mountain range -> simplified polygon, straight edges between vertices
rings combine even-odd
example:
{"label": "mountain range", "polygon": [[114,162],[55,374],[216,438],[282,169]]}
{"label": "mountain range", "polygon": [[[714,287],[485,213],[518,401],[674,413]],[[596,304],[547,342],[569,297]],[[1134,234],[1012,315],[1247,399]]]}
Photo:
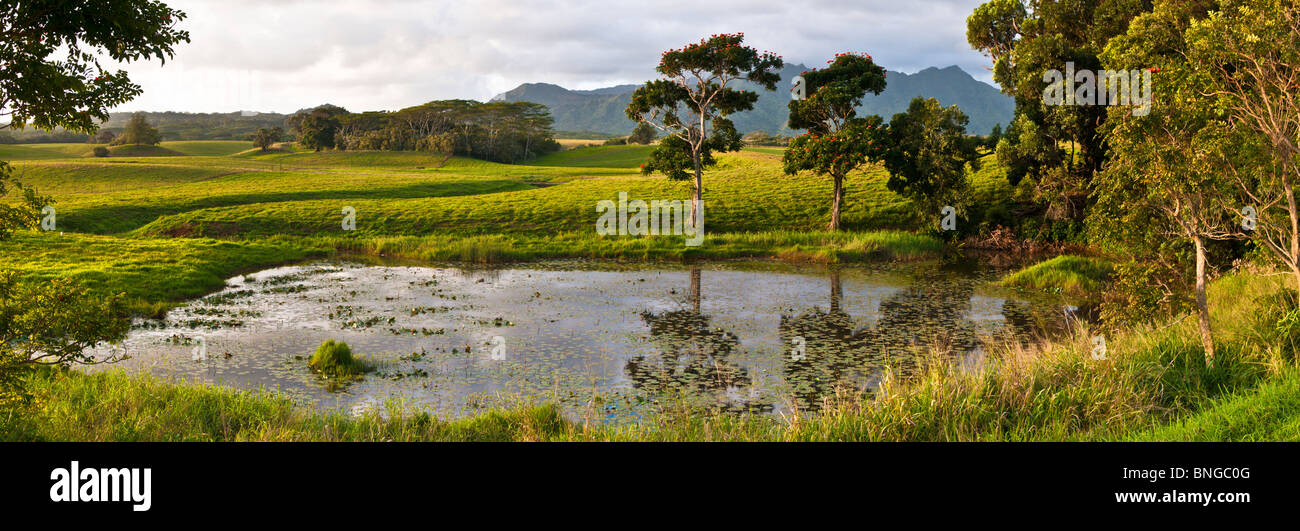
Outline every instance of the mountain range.
{"label": "mountain range", "polygon": [[[878,114],[887,120],[895,114],[906,110],[911,100],[917,96],[934,97],[943,105],[956,105],[969,116],[968,133],[987,135],[996,123],[1006,127],[1013,116],[1014,101],[994,87],[977,80],[955,65],[944,68],[930,67],[913,74],[887,71],[887,87],[881,94],[865,96],[858,115]],[[612,135],[627,135],[636,125],[625,117],[624,110],[638,85],[621,85],[591,90],[572,90],[548,83],[526,83],[494,97],[493,101],[528,101],[547,105],[555,119],[554,128],[559,131],[602,133]],[[741,82],[737,87],[757,91],[760,95],[754,109],[732,117],[741,134],[761,130],[774,134],[789,135],[795,132],[785,126],[787,118],[788,89],[793,78],[809,68],[800,64],[787,64],[780,73],[782,78],[776,91],[768,92],[748,83]]]}

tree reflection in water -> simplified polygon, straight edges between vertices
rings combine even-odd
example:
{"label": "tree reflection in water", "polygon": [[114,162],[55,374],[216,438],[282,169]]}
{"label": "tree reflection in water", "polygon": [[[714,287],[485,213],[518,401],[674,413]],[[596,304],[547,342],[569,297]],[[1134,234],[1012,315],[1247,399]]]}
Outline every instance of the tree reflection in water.
{"label": "tree reflection in water", "polygon": [[[964,362],[982,346],[971,318],[972,301],[978,281],[975,277],[937,269],[918,272],[906,287],[882,300],[874,324],[860,322],[847,312],[840,272],[833,267],[828,273],[829,289],[828,306],[814,306],[794,315],[782,314],[777,328],[783,351],[777,354],[786,386],[777,392],[795,412],[817,412],[837,398],[870,397],[888,367],[894,378],[915,378],[931,363],[950,364]],[[649,331],[646,340],[655,346],[656,354],[638,356],[628,360],[624,368],[640,398],[683,397],[710,408],[726,411],[770,411],[775,407],[768,393],[758,398],[749,370],[734,362],[739,337],[712,324],[713,317],[701,311],[701,270],[692,268],[685,309],[640,314]],[[1042,331],[1043,324],[1052,318],[1028,304],[1007,300],[1001,310],[1009,332],[1024,339]],[[803,349],[796,354],[796,338],[802,338]]]}
{"label": "tree reflection in water", "polygon": [[674,310],[660,313],[644,312],[640,316],[649,329],[648,341],[655,345],[658,354],[652,356],[642,355],[629,359],[625,366],[625,371],[642,398],[677,397],[714,409],[731,412],[769,412],[773,406],[752,396],[752,382],[747,370],[733,363],[731,359],[739,340],[735,334],[711,325],[712,317],[701,312],[701,270],[693,267],[690,273],[691,284],[688,294],[690,309]]}
{"label": "tree reflection in water", "polygon": [[[947,363],[976,349],[979,345],[974,326],[968,318],[974,281],[949,277],[937,272],[923,275],[905,289],[882,301],[879,310],[880,317],[874,327],[858,326],[853,317],[841,309],[843,296],[839,272],[833,269],[830,274],[830,302],[828,312],[816,307],[793,316],[783,314],[778,332],[787,350],[781,357],[792,408],[798,411],[816,412],[826,406],[829,401],[842,394],[852,397],[871,394],[885,367],[891,368],[896,377],[912,377],[931,361]],[[802,338],[804,347],[801,356],[795,353],[796,338]],[[935,352],[942,354],[935,360]]]}

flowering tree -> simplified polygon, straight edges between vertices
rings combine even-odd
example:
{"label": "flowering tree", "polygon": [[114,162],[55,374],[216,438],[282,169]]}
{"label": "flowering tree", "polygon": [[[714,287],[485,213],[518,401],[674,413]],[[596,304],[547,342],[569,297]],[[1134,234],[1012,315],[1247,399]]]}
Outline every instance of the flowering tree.
{"label": "flowering tree", "polygon": [[797,129],[807,129],[808,133],[794,139],[783,155],[785,172],[792,175],[800,171],[810,170],[821,175],[829,175],[833,181],[832,209],[829,230],[840,229],[844,178],[849,172],[870,161],[879,160],[883,154],[883,135],[882,118],[874,115],[863,118],[856,117],[856,108],[867,93],[878,94],[886,87],[885,70],[874,63],[870,55],[843,53],[836,55],[825,69],[807,71],[802,74],[808,95],[805,99],[790,101],[789,127]]}
{"label": "flowering tree", "polygon": [[773,92],[780,77],[777,72],[784,64],[781,58],[769,52],[761,52],[743,45],[743,33],[715,35],[684,47],[664,52],[656,70],[664,78],[650,81],[635,91],[626,110],[629,119],[657,127],[666,134],[641,169],[645,175],[657,171],[673,179],[685,180],[693,177],[692,224],[698,224],[697,207],[702,197],[702,169],[715,163],[712,153],[738,150],[743,146],[740,135],[726,115],[751,109],[758,98],[757,93],[727,86],[738,81],[749,81]]}

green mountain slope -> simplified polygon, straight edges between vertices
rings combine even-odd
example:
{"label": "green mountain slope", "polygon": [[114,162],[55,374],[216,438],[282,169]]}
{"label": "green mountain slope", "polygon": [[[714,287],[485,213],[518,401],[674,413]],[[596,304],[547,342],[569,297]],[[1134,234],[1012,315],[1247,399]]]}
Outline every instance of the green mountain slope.
{"label": "green mountain slope", "polygon": [[[864,114],[879,114],[888,120],[893,114],[905,111],[911,99],[917,96],[934,97],[945,105],[956,105],[971,118],[968,131],[974,134],[987,134],[995,124],[1008,125],[1015,107],[1012,99],[992,86],[977,80],[955,65],[945,68],[928,68],[914,74],[888,71],[888,87],[879,96],[867,96],[860,110]],[[634,128],[623,112],[636,85],[625,85],[585,91],[569,90],[556,85],[544,83],[525,83],[492,99],[508,101],[529,101],[547,105],[555,119],[555,129],[562,131],[589,131],[617,135],[628,134]],[[791,64],[782,69],[782,80],[776,92],[759,91],[760,98],[753,110],[732,117],[742,133],[758,130],[789,135],[791,131],[785,127],[788,96],[785,90],[792,79],[808,68],[799,64]],[[757,90],[755,86],[743,84],[742,88]]]}

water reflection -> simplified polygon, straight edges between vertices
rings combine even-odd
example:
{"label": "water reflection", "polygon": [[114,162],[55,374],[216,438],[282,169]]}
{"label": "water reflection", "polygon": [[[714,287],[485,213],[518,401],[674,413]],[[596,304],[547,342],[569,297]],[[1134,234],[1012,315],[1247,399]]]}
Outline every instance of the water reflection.
{"label": "water reflection", "polygon": [[[934,348],[949,353],[941,362],[968,364],[981,357],[979,337],[1005,332],[1026,339],[1063,322],[1066,308],[1055,299],[1034,299],[989,286],[1002,272],[982,269],[957,271],[932,265],[833,267],[739,262],[647,268],[585,263],[534,264],[524,268],[462,269],[330,262],[272,269],[229,280],[227,289],[173,311],[165,321],[138,322],[125,344],[134,358],[121,366],[173,379],[197,380],[240,388],[278,390],[325,407],[345,410],[394,398],[448,417],[524,402],[557,402],[571,412],[637,416],[643,409],[682,399],[693,406],[729,412],[816,411],[840,393],[871,393],[887,368],[900,378],[918,373]],[[382,369],[344,387],[331,389],[307,369],[305,358],[325,339],[338,339],[380,363]],[[206,340],[207,360],[190,361],[196,339]],[[501,357],[491,354],[498,335],[509,345]],[[802,339],[803,353],[794,356],[796,338]]]}
{"label": "water reflection", "polygon": [[711,409],[736,412],[771,411],[773,404],[760,402],[748,393],[752,383],[747,369],[732,362],[731,357],[739,342],[738,336],[711,323],[712,317],[701,312],[702,270],[693,267],[690,271],[690,286],[686,293],[689,308],[659,312],[645,311],[639,315],[649,330],[647,339],[658,351],[652,355],[638,355],[626,360],[625,371],[641,397],[664,397],[689,400],[707,398]]}

